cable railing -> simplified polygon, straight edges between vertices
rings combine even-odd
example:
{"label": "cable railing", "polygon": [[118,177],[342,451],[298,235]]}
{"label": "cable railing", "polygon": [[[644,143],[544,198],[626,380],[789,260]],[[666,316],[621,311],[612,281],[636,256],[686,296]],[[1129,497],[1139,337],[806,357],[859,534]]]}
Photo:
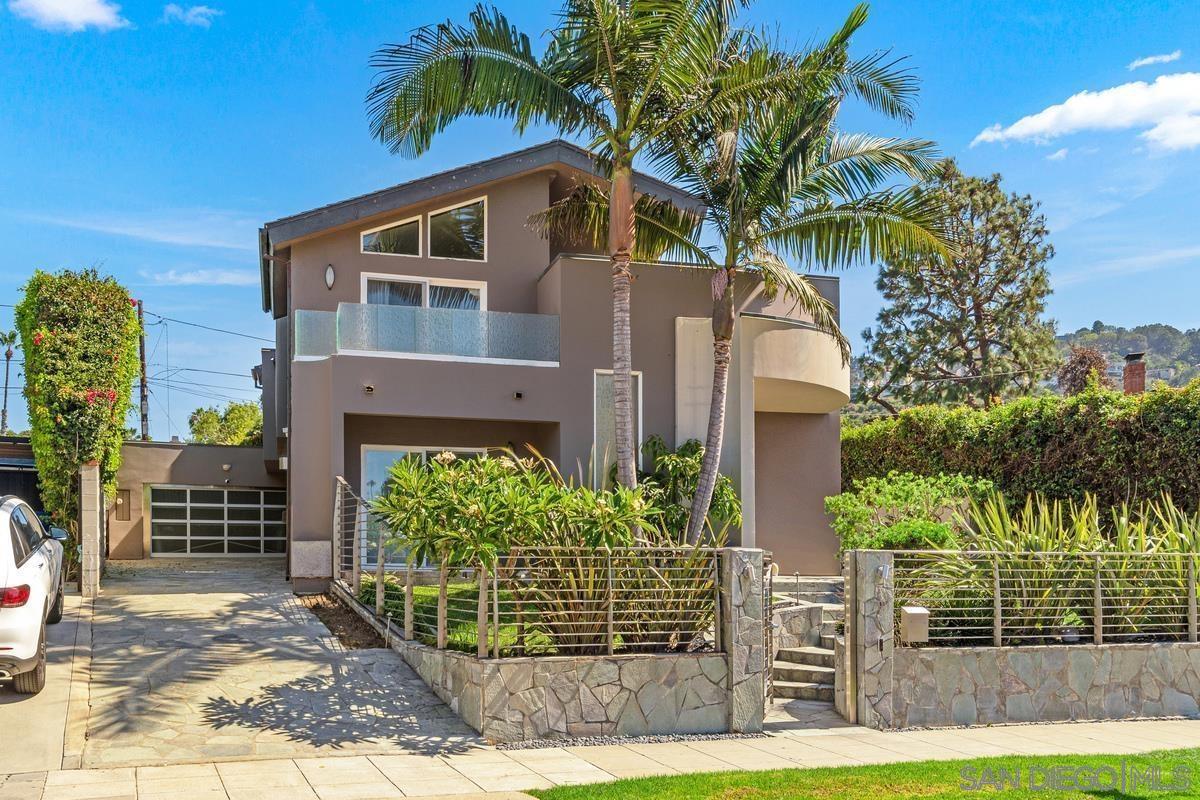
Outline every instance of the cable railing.
{"label": "cable railing", "polygon": [[896,630],[899,638],[901,608],[920,606],[928,611],[928,644],[947,646],[991,646],[1158,641],[1197,641],[1200,630],[1197,617],[1197,556],[1188,553],[901,551],[893,553]]}
{"label": "cable railing", "polygon": [[364,535],[367,527],[368,509],[365,502],[343,478],[339,476],[334,479],[334,512],[333,516],[335,573],[338,577],[357,587],[361,573]]}
{"label": "cable railing", "polygon": [[[678,652],[720,649],[719,628],[720,550],[709,548],[660,548],[638,547],[606,549],[547,547],[518,549],[499,555],[493,567],[415,569],[384,564],[381,615],[399,624],[407,637],[434,647],[470,652],[482,657]],[[368,572],[359,589],[360,600],[375,596],[376,577]]]}

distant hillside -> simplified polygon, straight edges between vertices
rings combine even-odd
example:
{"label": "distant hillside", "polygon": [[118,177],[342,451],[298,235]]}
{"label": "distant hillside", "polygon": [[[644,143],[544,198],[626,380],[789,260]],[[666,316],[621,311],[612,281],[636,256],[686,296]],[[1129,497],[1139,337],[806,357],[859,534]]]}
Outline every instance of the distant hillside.
{"label": "distant hillside", "polygon": [[1097,321],[1092,326],[1058,336],[1057,340],[1061,352],[1065,354],[1071,345],[1093,347],[1103,353],[1108,359],[1110,375],[1119,380],[1122,371],[1124,354],[1132,352],[1146,352],[1148,381],[1162,380],[1173,386],[1181,386],[1200,375],[1200,330],[1181,331],[1172,326],[1164,324],[1151,324],[1128,328],[1113,326]]}

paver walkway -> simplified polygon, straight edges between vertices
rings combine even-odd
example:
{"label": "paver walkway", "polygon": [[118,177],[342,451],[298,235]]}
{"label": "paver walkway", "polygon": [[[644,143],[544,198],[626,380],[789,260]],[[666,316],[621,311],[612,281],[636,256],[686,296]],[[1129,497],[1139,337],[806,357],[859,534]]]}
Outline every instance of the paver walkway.
{"label": "paver walkway", "polygon": [[83,767],[140,766],[248,758],[296,758],[345,753],[397,754],[413,752],[450,752],[478,741],[474,733],[430,691],[396,653],[385,649],[345,651],[320,621],[292,595],[279,561],[152,560],[110,564],[101,595],[95,602],[87,740],[83,752]]}
{"label": "paver walkway", "polygon": [[776,711],[793,722],[766,738],[503,751],[476,745],[457,753],[360,756],[229,762],[176,766],[54,772],[0,777],[0,800],[114,800],[277,800],[379,800],[390,798],[507,792],[641,776],[743,769],[760,770],[796,767],[848,766],[901,761],[959,759],[1004,755],[1064,755],[1064,764],[1077,754],[1122,754],[1200,746],[1200,721],[1168,720],[1058,724],[927,731],[880,732],[853,726],[823,727],[815,724],[822,712],[816,706],[799,701]]}

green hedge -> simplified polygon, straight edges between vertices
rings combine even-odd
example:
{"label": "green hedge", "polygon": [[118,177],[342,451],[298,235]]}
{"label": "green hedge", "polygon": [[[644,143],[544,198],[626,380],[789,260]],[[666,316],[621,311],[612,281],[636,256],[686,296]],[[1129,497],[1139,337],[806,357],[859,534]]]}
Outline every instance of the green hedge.
{"label": "green hedge", "polygon": [[1070,398],[1047,396],[1017,400],[985,411],[924,406],[903,411],[899,416],[842,429],[842,487],[851,489],[855,481],[896,471],[920,474],[959,473],[990,479],[1010,497],[1021,498],[1036,491],[1053,498],[1081,500],[1086,492],[1094,493],[1105,507],[1166,492],[1191,510],[1200,505],[1200,379],[1181,389],[1159,387],[1143,395],[1126,396],[1116,391],[1093,388]]}

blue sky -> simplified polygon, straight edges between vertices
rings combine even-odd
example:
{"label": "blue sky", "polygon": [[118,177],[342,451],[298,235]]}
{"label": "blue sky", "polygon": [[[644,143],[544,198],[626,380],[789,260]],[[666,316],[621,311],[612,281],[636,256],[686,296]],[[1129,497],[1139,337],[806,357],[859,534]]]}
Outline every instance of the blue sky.
{"label": "blue sky", "polygon": [[[254,247],[258,223],[519,147],[507,124],[474,120],[458,123],[418,162],[392,156],[369,138],[362,102],[372,77],[366,61],[378,44],[403,40],[414,26],[467,15],[471,2],[309,2],[205,0],[209,5],[99,0],[0,0],[0,303],[12,303],[32,270],[99,265],[125,282],[153,314],[270,338],[272,325],[259,310]],[[880,0],[854,46],[859,54],[885,47],[907,57],[923,81],[917,119],[907,133],[935,140],[970,173],[1001,172],[1008,190],[1032,194],[1044,206],[1056,251],[1049,313],[1065,331],[1099,320],[1125,325],[1162,321],[1184,328],[1199,327],[1200,203],[1200,4],[1193,2],[1121,2]],[[198,405],[254,395],[245,374],[263,343],[173,323],[150,326],[153,437],[186,434],[186,414]],[[853,3],[764,0],[743,15],[747,22],[770,25],[798,45],[834,30]],[[843,319],[854,341],[879,311],[872,268],[843,274]],[[537,34],[553,24],[552,2],[500,2],[518,26]],[[904,134],[860,108],[849,108],[841,123],[848,130]],[[12,396],[12,427],[25,426],[23,398]],[[0,325],[11,325],[11,309],[0,306]],[[525,144],[550,136],[544,131],[527,134]]]}

